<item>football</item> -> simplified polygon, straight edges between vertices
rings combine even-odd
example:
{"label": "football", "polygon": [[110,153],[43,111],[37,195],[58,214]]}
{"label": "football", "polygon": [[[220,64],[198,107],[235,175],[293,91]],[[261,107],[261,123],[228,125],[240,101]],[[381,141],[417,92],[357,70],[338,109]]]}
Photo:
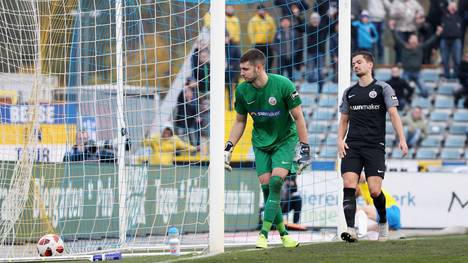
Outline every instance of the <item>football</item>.
{"label": "football", "polygon": [[58,235],[54,234],[47,234],[40,238],[40,239],[37,244],[37,248],[38,254],[42,257],[58,256],[63,254],[64,250],[64,244],[62,240]]}

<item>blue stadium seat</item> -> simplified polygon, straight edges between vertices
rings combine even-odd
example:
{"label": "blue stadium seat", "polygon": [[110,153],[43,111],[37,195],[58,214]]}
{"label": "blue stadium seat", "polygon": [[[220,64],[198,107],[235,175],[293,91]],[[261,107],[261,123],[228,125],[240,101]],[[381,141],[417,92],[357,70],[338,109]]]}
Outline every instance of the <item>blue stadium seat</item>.
{"label": "blue stadium seat", "polygon": [[464,107],[464,103],[465,99],[463,98],[459,100],[456,106],[458,107],[456,108],[463,109]]}
{"label": "blue stadium seat", "polygon": [[391,78],[391,69],[389,68],[379,68],[374,71],[375,75],[375,79],[383,81],[385,81]]}
{"label": "blue stadium seat", "polygon": [[337,151],[336,147],[331,146],[333,147],[323,146],[325,147],[322,147],[319,154],[319,158],[332,159],[336,159],[337,157]]}
{"label": "blue stadium seat", "polygon": [[310,123],[309,127],[308,128],[308,132],[311,133],[323,133],[327,131],[328,127],[328,126],[327,122],[320,121],[322,122],[316,122]]}
{"label": "blue stadium seat", "polygon": [[330,127],[329,131],[333,133],[337,133],[338,129],[338,125],[335,121]]}
{"label": "blue stadium seat", "polygon": [[444,95],[448,95],[452,96],[453,94],[454,89],[460,84],[456,83],[445,82],[440,84],[437,90],[437,94]]}
{"label": "blue stadium seat", "polygon": [[455,111],[453,118],[454,121],[464,122],[468,122],[468,110],[460,110],[462,109]]}
{"label": "blue stadium seat", "polygon": [[458,135],[467,134],[468,132],[468,123],[464,122],[455,122],[450,125],[449,132],[451,134]]}
{"label": "blue stadium seat", "polygon": [[395,134],[395,131],[391,122],[389,121],[387,121],[386,124],[386,134]]}
{"label": "blue stadium seat", "polygon": [[335,134],[328,134],[326,138],[325,139],[325,145],[329,147],[332,147],[337,145],[337,135]]}
{"label": "blue stadium seat", "polygon": [[427,127],[427,131],[429,135],[430,134],[439,135],[444,133],[447,127],[447,122],[430,122]]}
{"label": "blue stadium seat", "polygon": [[442,95],[437,95],[439,96],[436,96],[435,102],[434,104],[435,108],[442,109],[451,109],[455,107],[454,101],[453,97],[450,97]]}
{"label": "blue stadium seat", "polygon": [[424,109],[427,109],[431,107],[431,103],[430,98],[416,97],[418,98],[413,99],[411,105],[413,107],[414,107],[418,106]]}
{"label": "blue stadium seat", "polygon": [[322,93],[325,94],[337,94],[338,92],[338,84],[336,83],[331,82],[327,82],[323,85],[322,89]]}
{"label": "blue stadium seat", "polygon": [[338,99],[337,96],[327,95],[323,96],[320,96],[318,104],[321,107],[336,107],[338,103]]}
{"label": "blue stadium seat", "polygon": [[385,138],[385,143],[387,147],[390,146],[390,147],[393,146],[393,145],[395,141],[395,135],[393,134],[387,134]]}
{"label": "blue stadium seat", "polygon": [[429,136],[422,140],[420,146],[423,147],[440,147],[442,143],[442,136],[438,135],[429,135]]}
{"label": "blue stadium seat", "polygon": [[316,104],[315,97],[313,96],[307,95],[303,95],[302,97],[301,95],[302,105],[302,106],[307,108],[308,107],[312,107],[316,106]]}
{"label": "blue stadium seat", "polygon": [[437,82],[439,79],[440,71],[436,69],[423,69],[422,71],[421,69],[420,76],[421,80],[425,82]]}
{"label": "blue stadium seat", "polygon": [[440,155],[441,159],[448,159],[450,160],[461,159],[462,151],[459,149],[447,148],[443,148]]}
{"label": "blue stadium seat", "polygon": [[444,145],[447,148],[462,148],[465,146],[466,136],[454,135],[449,135],[446,139]]}
{"label": "blue stadium seat", "polygon": [[439,148],[426,148],[422,147],[421,149],[420,147],[416,153],[415,159],[436,159],[439,150],[437,149]]}
{"label": "blue stadium seat", "polygon": [[315,120],[324,120],[329,121],[333,119],[334,118],[335,112],[334,110],[318,109],[313,114],[312,119]]}
{"label": "blue stadium seat", "polygon": [[321,143],[323,136],[323,135],[315,133],[313,134],[308,134],[308,141],[310,146],[315,147],[319,146]]}
{"label": "blue stadium seat", "polygon": [[303,82],[299,87],[299,92],[303,94],[318,94],[319,89],[318,84],[314,82],[315,83]]}
{"label": "blue stadium seat", "polygon": [[[403,159],[403,157],[401,150],[397,147],[394,147],[391,153],[391,158],[398,159]],[[410,148],[406,157],[404,157],[404,159],[412,159],[414,154],[414,149]]]}
{"label": "blue stadium seat", "polygon": [[432,111],[430,115],[430,120],[433,121],[445,121],[449,120],[450,116],[450,111],[438,109],[439,110],[435,109],[437,110]]}

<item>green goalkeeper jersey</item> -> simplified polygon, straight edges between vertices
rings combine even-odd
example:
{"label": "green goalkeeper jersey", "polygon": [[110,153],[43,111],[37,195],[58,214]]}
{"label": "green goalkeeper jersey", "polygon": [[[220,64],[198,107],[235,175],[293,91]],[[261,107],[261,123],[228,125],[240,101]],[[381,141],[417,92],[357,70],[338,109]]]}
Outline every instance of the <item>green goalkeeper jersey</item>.
{"label": "green goalkeeper jersey", "polygon": [[250,114],[253,120],[252,144],[256,148],[267,151],[272,149],[286,140],[291,137],[297,137],[297,132],[295,123],[289,111],[302,103],[298,93],[295,88],[294,84],[287,78],[276,74],[268,74],[268,80],[266,85],[261,88],[255,88],[250,82],[244,82],[238,85],[235,94],[235,108],[236,112],[242,115]]}

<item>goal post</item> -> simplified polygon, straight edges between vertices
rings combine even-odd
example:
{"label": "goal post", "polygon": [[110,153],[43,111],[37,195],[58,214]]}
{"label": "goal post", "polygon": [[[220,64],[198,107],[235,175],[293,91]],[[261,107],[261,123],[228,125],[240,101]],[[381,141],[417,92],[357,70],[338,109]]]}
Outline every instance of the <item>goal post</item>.
{"label": "goal post", "polygon": [[[336,37],[336,3],[330,0],[314,1],[266,1],[242,0],[219,1],[197,0],[0,0],[0,212],[0,260],[22,260],[37,259],[36,243],[44,234],[57,233],[65,243],[65,259],[82,257],[103,252],[121,251],[133,255],[144,253],[169,254],[168,230],[177,227],[183,253],[223,253],[226,246],[253,246],[262,219],[263,197],[256,173],[252,142],[252,123],[250,116],[244,134],[233,152],[233,172],[224,173],[223,147],[236,115],[233,105],[236,85],[241,81],[239,63],[241,53],[253,47],[264,50],[271,67],[268,72],[282,74],[291,79],[300,94],[309,132],[309,141],[314,153],[314,166],[296,177],[297,189],[284,188],[282,192],[283,216],[293,236],[303,243],[328,241],[338,224],[340,179],[335,169],[336,153],[331,138],[337,123],[336,105],[338,90],[347,85],[335,69],[337,64],[329,55],[337,52],[338,46],[331,46],[332,38]],[[254,43],[255,38],[263,42],[262,33],[251,33],[259,9],[267,13],[275,27],[266,33],[269,43]],[[280,41],[281,29],[287,19],[294,21],[289,41]],[[320,28],[327,35],[321,38],[308,25],[312,17],[324,20]],[[291,65],[285,65],[282,48],[289,48],[297,44]],[[290,2],[300,9],[301,21],[295,23]],[[340,72],[349,62],[344,60],[348,51],[340,49]],[[299,199],[302,203],[302,212],[287,208]],[[269,238],[272,243],[282,242],[274,230]],[[324,42],[326,51],[320,50]]]}

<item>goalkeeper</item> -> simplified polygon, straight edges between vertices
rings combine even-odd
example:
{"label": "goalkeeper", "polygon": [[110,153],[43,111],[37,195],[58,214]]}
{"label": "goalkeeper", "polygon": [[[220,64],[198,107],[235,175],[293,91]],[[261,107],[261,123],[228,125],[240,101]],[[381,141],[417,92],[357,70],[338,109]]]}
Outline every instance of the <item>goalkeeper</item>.
{"label": "goalkeeper", "polygon": [[[274,74],[267,74],[265,70],[265,56],[259,49],[249,49],[240,59],[241,76],[246,80],[238,86],[235,93],[235,108],[237,115],[230,134],[230,138],[225,147],[225,168],[231,171],[230,162],[232,150],[243,134],[246,124],[248,113],[253,118],[253,124],[252,141],[255,157],[256,170],[264,197],[266,201],[263,224],[256,243],[256,248],[267,248],[268,233],[274,223],[280,234],[282,242],[285,247],[295,247],[300,244],[288,235],[284,224],[280,206],[281,190],[284,180],[291,168],[296,158],[298,174],[310,164],[310,148],[307,142],[307,135],[306,124],[303,116],[300,97],[293,84],[290,80],[282,76]],[[295,147],[297,152],[295,157]]]}

